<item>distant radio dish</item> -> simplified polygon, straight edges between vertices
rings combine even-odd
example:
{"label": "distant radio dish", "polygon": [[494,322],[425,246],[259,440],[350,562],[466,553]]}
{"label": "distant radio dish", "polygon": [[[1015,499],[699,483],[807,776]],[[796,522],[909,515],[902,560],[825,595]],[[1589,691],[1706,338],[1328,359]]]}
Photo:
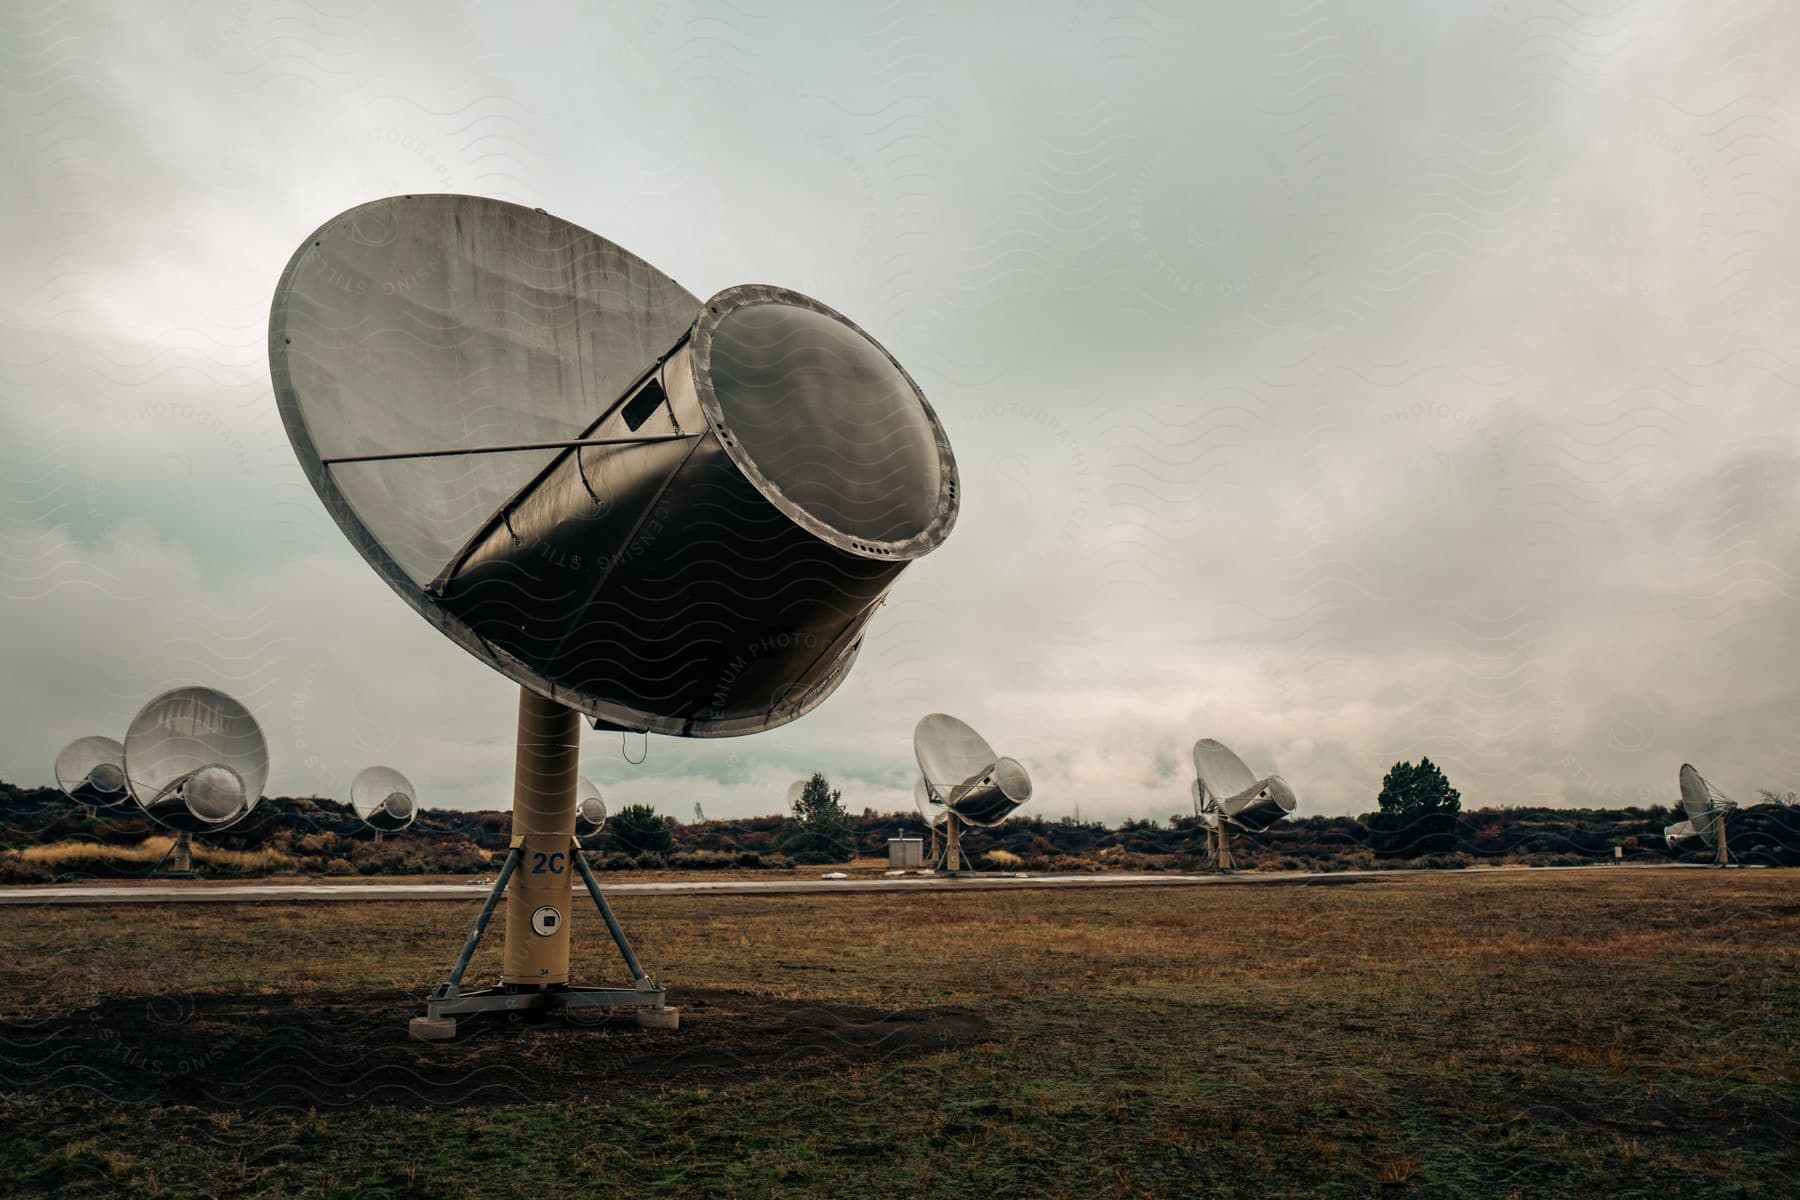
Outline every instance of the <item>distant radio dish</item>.
{"label": "distant radio dish", "polygon": [[792,781],[788,789],[786,797],[786,807],[788,812],[796,812],[809,780],[805,779]]}
{"label": "distant radio dish", "polygon": [[124,803],[129,799],[123,762],[123,746],[118,740],[101,736],[87,736],[71,742],[60,751],[55,760],[55,774],[59,787],[69,797],[82,804],[101,807],[110,807]]}
{"label": "distant radio dish", "polygon": [[378,832],[398,832],[413,823],[417,812],[416,792],[411,783],[399,771],[383,766],[371,766],[363,770],[353,779],[350,790],[352,808],[365,823]]}
{"label": "distant radio dish", "polygon": [[919,720],[914,736],[915,754],[925,784],[968,825],[984,827],[998,824],[1031,798],[1032,786],[1028,773],[1016,760],[999,756],[985,740],[967,724],[947,714],[933,713]]}
{"label": "distant radio dish", "polygon": [[1277,774],[1259,780],[1241,758],[1217,740],[1208,738],[1196,741],[1193,748],[1196,777],[1193,787],[1197,810],[1208,833],[1208,856],[1222,869],[1233,869],[1228,826],[1254,832],[1264,831],[1295,810],[1298,801],[1291,787]]}
{"label": "distant radio dish", "polygon": [[246,817],[260,799],[267,780],[269,760],[265,739],[254,717],[234,698],[207,687],[182,687],[165,692],[147,703],[132,720],[123,743],[123,763],[130,794],[150,817],[179,832],[191,833],[222,829]]}
{"label": "distant radio dish", "polygon": [[949,871],[961,869],[960,832],[964,826],[989,827],[999,824],[1031,798],[1033,788],[1027,771],[1017,760],[1000,756],[975,730],[959,719],[942,713],[932,713],[919,720],[914,733],[914,747],[926,801],[940,803],[944,809],[945,859]]}
{"label": "distant radio dish", "polygon": [[575,837],[585,842],[598,835],[604,828],[608,813],[600,789],[584,775],[577,780]]}
{"label": "distant radio dish", "polygon": [[924,395],[888,352],[844,316],[801,294],[765,285],[730,287],[704,303],[638,256],[561,218],[496,200],[455,194],[378,199],[332,218],[300,246],[278,285],[270,322],[270,370],[281,415],[305,473],[346,535],[388,585],[460,646],[529,689],[588,715],[596,727],[702,737],[747,734],[789,723],[817,705],[843,681],[871,618],[905,566],[947,537],[957,512],[957,474],[947,439]]}
{"label": "distant radio dish", "polygon": [[1682,806],[1688,818],[1665,828],[1665,839],[1671,849],[1688,850],[1701,845],[1715,851],[1715,864],[1725,865],[1730,862],[1727,835],[1728,816],[1738,807],[1736,801],[1712,785],[1691,765],[1683,763],[1677,775]]}

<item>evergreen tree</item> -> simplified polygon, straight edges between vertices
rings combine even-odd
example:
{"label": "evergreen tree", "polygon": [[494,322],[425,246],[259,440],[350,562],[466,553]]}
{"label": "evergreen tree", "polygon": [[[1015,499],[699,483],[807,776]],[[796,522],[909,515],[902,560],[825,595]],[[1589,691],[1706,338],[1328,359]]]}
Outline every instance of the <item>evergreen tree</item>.
{"label": "evergreen tree", "polygon": [[1460,792],[1452,786],[1440,768],[1424,756],[1416,766],[1408,762],[1398,762],[1386,773],[1378,800],[1381,812],[1408,815],[1432,813],[1457,814],[1461,809]]}
{"label": "evergreen tree", "polygon": [[609,816],[606,827],[608,850],[634,856],[646,853],[666,854],[672,847],[672,836],[668,824],[650,805],[632,804],[624,807]]}
{"label": "evergreen tree", "polygon": [[832,788],[822,774],[815,772],[807,782],[799,798],[795,801],[793,814],[799,829],[787,846],[788,853],[799,863],[838,863],[851,861],[855,856],[856,844],[851,821],[841,802],[841,791]]}
{"label": "evergreen tree", "polygon": [[1380,857],[1408,857],[1422,854],[1454,852],[1458,844],[1457,816],[1461,808],[1460,792],[1452,786],[1440,768],[1426,757],[1417,764],[1402,761],[1393,765],[1384,778],[1378,800],[1380,812],[1369,819],[1371,847]]}

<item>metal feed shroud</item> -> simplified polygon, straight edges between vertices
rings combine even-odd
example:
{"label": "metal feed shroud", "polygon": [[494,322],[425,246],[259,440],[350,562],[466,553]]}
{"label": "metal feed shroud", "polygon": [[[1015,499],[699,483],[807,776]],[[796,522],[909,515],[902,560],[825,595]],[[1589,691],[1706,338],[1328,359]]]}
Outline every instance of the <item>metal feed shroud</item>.
{"label": "metal feed shroud", "polygon": [[[277,404],[303,470],[339,526],[380,577],[438,630],[522,687],[514,799],[514,845],[495,891],[509,902],[504,997],[460,993],[461,964],[427,1006],[433,1019],[537,1003],[506,998],[530,990],[548,1007],[624,1002],[659,1013],[663,993],[642,976],[576,850],[576,737],[556,714],[578,710],[597,727],[709,738],[753,733],[791,722],[824,700],[848,673],[870,620],[908,562],[938,546],[956,521],[957,477],[947,438],[924,396],[893,357],[844,316],[801,294],[760,284],[729,288],[704,303],[638,256],[549,213],[474,196],[418,195],[383,198],[336,216],[303,242],[282,273],[270,314],[270,368]],[[636,998],[579,997],[567,984],[570,861],[581,869],[638,982]]]}
{"label": "metal feed shroud", "polygon": [[102,736],[87,736],[72,741],[59,752],[55,761],[55,775],[59,787],[65,795],[81,804],[96,807],[114,807],[128,802],[131,798],[126,783],[123,761],[123,746],[118,740]]}

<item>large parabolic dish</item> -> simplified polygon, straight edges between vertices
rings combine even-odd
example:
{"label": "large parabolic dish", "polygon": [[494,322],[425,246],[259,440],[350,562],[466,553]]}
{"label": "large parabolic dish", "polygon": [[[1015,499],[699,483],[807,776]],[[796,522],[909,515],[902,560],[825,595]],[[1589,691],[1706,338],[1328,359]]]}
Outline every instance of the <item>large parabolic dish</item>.
{"label": "large parabolic dish", "polygon": [[82,804],[109,807],[123,803],[129,799],[123,764],[123,746],[118,740],[101,736],[87,736],[71,742],[60,751],[55,761],[55,775],[59,786],[66,795]]}
{"label": "large parabolic dish", "polygon": [[1220,817],[1241,828],[1253,831],[1265,830],[1295,810],[1297,799],[1290,786],[1278,774],[1259,780],[1241,758],[1216,739],[1198,739],[1193,748],[1199,800],[1203,808],[1216,811]]}
{"label": "large parabolic dish", "polygon": [[234,698],[207,687],[186,687],[169,690],[148,702],[132,720],[123,743],[124,768],[131,795],[150,817],[175,830],[190,833],[222,829],[246,817],[261,797],[269,772],[269,757],[263,734],[251,713]]}
{"label": "large parabolic dish", "polygon": [[997,825],[1030,799],[1033,789],[1026,769],[1014,759],[1002,757],[969,725],[945,713],[932,713],[921,719],[914,730],[915,754],[928,794],[934,793],[946,807],[969,825],[980,827]]}
{"label": "large parabolic dish", "polygon": [[588,715],[596,726],[694,737],[748,734],[793,721],[829,696],[848,672],[868,623],[903,568],[947,537],[957,512],[957,474],[946,436],[921,391],[883,348],[844,316],[800,294],[767,286],[730,287],[704,303],[642,259],[601,237],[541,211],[468,195],[396,196],[351,209],[323,225],[295,253],[278,285],[270,322],[270,369],[281,415],[304,470],[340,527],[388,585],[458,644],[527,688]]}

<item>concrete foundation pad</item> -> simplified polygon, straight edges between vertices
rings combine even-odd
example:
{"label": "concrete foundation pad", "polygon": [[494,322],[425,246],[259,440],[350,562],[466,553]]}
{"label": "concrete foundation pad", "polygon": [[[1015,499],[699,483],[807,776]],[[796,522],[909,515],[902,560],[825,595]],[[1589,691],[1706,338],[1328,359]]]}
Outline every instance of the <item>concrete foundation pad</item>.
{"label": "concrete foundation pad", "polygon": [[642,1008],[636,1010],[635,1019],[638,1027],[673,1030],[679,1028],[679,1009],[674,1007]]}
{"label": "concrete foundation pad", "polygon": [[458,1024],[454,1018],[421,1016],[410,1019],[408,1026],[409,1039],[423,1041],[443,1041],[455,1039]]}

